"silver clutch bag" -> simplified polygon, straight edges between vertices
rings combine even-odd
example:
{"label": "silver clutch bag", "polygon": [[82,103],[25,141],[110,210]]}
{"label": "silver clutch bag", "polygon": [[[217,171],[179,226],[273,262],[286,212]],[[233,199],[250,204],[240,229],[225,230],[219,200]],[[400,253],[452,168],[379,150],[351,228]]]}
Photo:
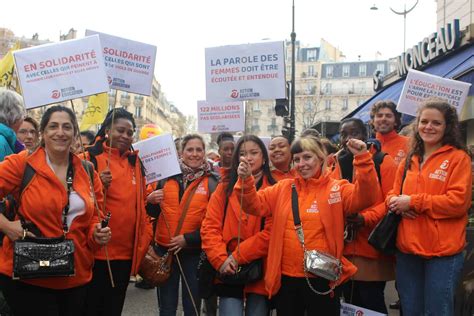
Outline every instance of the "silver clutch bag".
{"label": "silver clutch bag", "polygon": [[315,275],[326,279],[332,281],[337,281],[340,277],[342,270],[342,265],[340,261],[336,258],[326,253],[321,252],[316,250],[305,250],[304,255],[304,267],[306,271]]}

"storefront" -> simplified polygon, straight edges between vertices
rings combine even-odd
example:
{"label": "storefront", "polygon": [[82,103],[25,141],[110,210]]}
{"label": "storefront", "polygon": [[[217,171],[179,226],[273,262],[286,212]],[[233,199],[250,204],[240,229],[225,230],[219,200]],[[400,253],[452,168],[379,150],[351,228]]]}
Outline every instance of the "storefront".
{"label": "storefront", "polygon": [[[452,29],[448,32],[441,29],[439,33],[446,34],[451,33],[453,45],[449,50],[444,51],[435,47],[431,48],[428,44],[433,42],[436,47],[437,42],[435,33],[426,38],[417,45],[411,48],[397,58],[397,71],[384,77],[382,83],[380,77],[374,76],[374,86],[377,85],[380,90],[373,96],[346,117],[354,117],[359,118],[366,122],[370,121],[370,110],[373,104],[379,100],[389,100],[398,101],[404,85],[407,68],[413,68],[433,75],[465,82],[472,83],[467,100],[460,118],[466,131],[466,144],[474,144],[474,24],[469,28],[473,30],[470,34],[467,29],[462,32],[453,28],[450,23],[445,30]],[[435,50],[440,54],[433,58],[419,58],[420,62],[418,62],[417,52],[417,48],[421,50],[421,56],[424,48],[427,56]],[[403,119],[403,123],[408,123],[414,117],[404,115]],[[456,41],[453,36],[460,36]],[[451,24],[456,26],[456,21]],[[424,43],[428,43],[425,47]]]}

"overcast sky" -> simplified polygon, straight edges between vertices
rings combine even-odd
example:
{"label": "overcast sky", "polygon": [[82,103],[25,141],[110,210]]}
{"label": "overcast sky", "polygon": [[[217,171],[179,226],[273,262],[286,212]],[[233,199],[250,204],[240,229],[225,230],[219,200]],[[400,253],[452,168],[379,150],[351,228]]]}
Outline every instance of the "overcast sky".
{"label": "overcast sky", "polygon": [[[209,47],[259,42],[266,39],[274,41],[290,39],[291,27],[291,0],[161,0],[149,1],[141,0],[125,1],[121,0],[39,1],[13,0],[0,10],[0,27],[10,28],[17,36],[31,37],[35,32],[43,39],[58,41],[60,33],[64,34],[71,28],[78,30],[78,37],[83,37],[86,28],[158,46],[155,75],[168,99],[186,114],[196,114],[196,101],[205,99],[205,89],[204,48]],[[397,56],[403,51],[403,16],[396,15],[390,10],[403,11],[405,3],[409,9],[417,0],[295,0],[296,13],[295,32],[302,45],[318,46],[321,37],[343,51],[347,61],[356,61],[360,55],[362,60],[373,60],[378,50],[384,59]],[[415,9],[407,15],[407,47],[411,47],[436,30],[436,0],[420,0]],[[378,8],[377,12],[369,9],[374,3]]]}

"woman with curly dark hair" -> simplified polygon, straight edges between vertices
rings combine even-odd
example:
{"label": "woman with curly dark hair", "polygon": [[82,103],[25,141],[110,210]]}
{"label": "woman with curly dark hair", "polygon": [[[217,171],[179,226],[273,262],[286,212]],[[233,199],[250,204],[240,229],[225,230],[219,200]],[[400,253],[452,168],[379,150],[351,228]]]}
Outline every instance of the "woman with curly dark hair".
{"label": "woman with curly dark hair", "polygon": [[[471,202],[471,172],[466,172],[471,166],[471,161],[461,140],[461,134],[456,109],[443,100],[431,99],[422,105],[414,122],[410,153],[406,161],[400,164],[393,189],[387,196],[386,202],[389,209],[402,216],[397,235],[397,256],[396,277],[404,315],[427,315],[431,314],[454,315],[454,295],[463,265],[463,251],[466,241],[466,225],[469,206]],[[405,180],[403,176],[406,163],[407,165]]]}

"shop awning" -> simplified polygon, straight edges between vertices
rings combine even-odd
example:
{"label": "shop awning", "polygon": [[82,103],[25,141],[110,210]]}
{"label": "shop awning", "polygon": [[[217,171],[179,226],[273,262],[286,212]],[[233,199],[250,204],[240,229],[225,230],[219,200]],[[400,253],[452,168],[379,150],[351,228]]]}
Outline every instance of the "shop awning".
{"label": "shop awning", "polygon": [[[474,44],[469,44],[446,56],[430,64],[423,69],[419,69],[424,72],[446,78],[454,79],[470,83],[474,83],[474,48]],[[370,110],[373,104],[379,100],[384,100],[388,99],[397,102],[400,96],[405,81],[405,77],[388,86],[370,98],[356,109],[346,116],[346,118],[353,117],[359,118],[365,122],[370,121]],[[411,120],[412,116],[404,115],[403,122],[407,122]],[[474,96],[474,84],[470,87],[469,95]]]}

